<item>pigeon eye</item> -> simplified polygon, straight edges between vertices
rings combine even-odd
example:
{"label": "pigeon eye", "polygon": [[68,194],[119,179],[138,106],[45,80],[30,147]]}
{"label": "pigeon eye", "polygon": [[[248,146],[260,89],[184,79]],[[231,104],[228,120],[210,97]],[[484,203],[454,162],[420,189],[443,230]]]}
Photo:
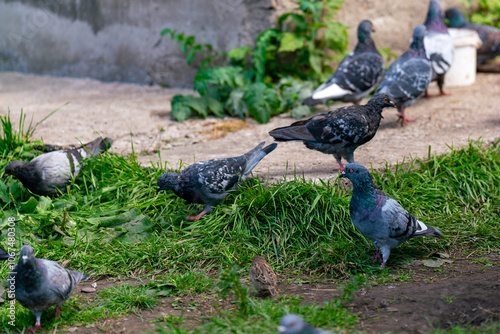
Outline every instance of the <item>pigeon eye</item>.
{"label": "pigeon eye", "polygon": [[289,327],[293,327],[292,328],[295,326],[295,322],[291,322],[289,325]]}
{"label": "pigeon eye", "polygon": [[354,172],[353,169],[349,169],[349,172],[352,173]]}
{"label": "pigeon eye", "polygon": [[387,102],[387,98],[384,98],[384,102]]}
{"label": "pigeon eye", "polygon": [[162,185],[165,185],[165,182],[162,182]]}

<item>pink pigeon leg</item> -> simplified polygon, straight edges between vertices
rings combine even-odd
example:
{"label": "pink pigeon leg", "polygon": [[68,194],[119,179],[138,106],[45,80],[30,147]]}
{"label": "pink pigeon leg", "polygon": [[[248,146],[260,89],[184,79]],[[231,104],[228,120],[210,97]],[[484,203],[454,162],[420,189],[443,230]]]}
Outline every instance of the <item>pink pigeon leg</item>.
{"label": "pink pigeon leg", "polygon": [[42,329],[41,324],[41,316],[42,312],[37,312],[39,311],[35,312],[34,311],[36,318],[35,326],[27,329],[29,330],[27,331],[37,331],[38,329]]}
{"label": "pink pigeon leg", "polygon": [[381,266],[381,269],[385,269],[385,263],[387,262],[383,262]]}
{"label": "pink pigeon leg", "polygon": [[58,320],[60,315],[61,308],[58,304],[54,310],[54,317],[57,321]]}
{"label": "pink pigeon leg", "polygon": [[380,250],[377,249],[376,252],[375,256],[373,258],[374,263],[376,261],[382,261],[382,258]]}
{"label": "pink pigeon leg", "polygon": [[192,221],[196,221],[200,219],[208,212],[205,210],[204,209],[201,213],[195,216],[190,216],[186,217],[187,220]]}
{"label": "pink pigeon leg", "polygon": [[410,122],[416,121],[414,120],[416,119],[408,118],[405,115],[405,107],[403,106],[401,106],[399,111],[398,116],[401,120],[401,126],[403,126]]}

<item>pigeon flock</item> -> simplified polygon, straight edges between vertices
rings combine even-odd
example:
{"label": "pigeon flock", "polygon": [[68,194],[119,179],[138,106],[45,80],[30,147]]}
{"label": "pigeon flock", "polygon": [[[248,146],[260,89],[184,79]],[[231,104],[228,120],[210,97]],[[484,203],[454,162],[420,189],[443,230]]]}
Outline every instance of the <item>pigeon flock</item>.
{"label": "pigeon flock", "polygon": [[[355,226],[376,248],[375,260],[382,261],[381,268],[385,268],[392,248],[412,238],[423,236],[441,238],[441,232],[415,218],[395,200],[387,196],[377,188],[369,171],[362,165],[354,162],[354,150],[374,138],[381,122],[383,109],[387,107],[397,108],[402,126],[414,120],[405,116],[405,109],[427,93],[427,87],[431,81],[437,81],[440,95],[444,95],[444,76],[453,62],[454,48],[445,23],[439,0],[431,0],[425,25],[416,25],[409,49],[389,66],[384,75],[384,61],[377,49],[371,35],[375,30],[372,22],[365,20],[358,25],[358,43],[354,51],[344,58],[333,75],[302,103],[312,105],[332,100],[351,102],[355,105],[340,108],[270,131],[270,135],[277,141],[302,141],[307,148],[333,155],[340,168],[340,176],[352,181],[353,191],[350,203],[350,217]],[[198,220],[209,213],[245,180],[260,161],[278,147],[276,143],[266,146],[264,141],[242,156],[203,161],[192,164],[180,172],[166,172],[157,179],[157,194],[163,190],[172,192],[189,203],[196,203],[206,205],[201,213],[185,218],[189,220]],[[43,311],[56,304],[54,315],[58,319],[62,304],[70,298],[78,283],[87,279],[89,275],[69,270],[50,260],[35,258],[32,246],[22,245],[19,261],[8,276],[8,284],[15,284],[15,299],[36,316],[36,324],[28,330],[36,331],[41,328],[41,316]],[[60,150],[43,154],[30,161],[11,161],[5,168],[4,178],[14,176],[35,195],[56,196],[65,192],[73,179],[83,168],[83,160],[107,151],[113,145],[110,138],[98,138],[80,147]],[[450,27],[476,30],[484,44],[478,51],[478,65],[500,54],[500,30],[489,26],[469,23],[458,9],[452,8],[445,11]],[[277,276],[264,257],[257,255],[252,261],[249,276],[257,292],[263,296],[278,297]],[[311,327],[298,314],[287,314],[281,318],[278,332],[290,334],[310,333],[327,334],[331,332]],[[375,90],[375,95],[364,105],[359,105],[360,100]],[[0,248],[0,260],[6,260],[13,255]],[[342,163],[342,158],[348,161],[346,167]]]}

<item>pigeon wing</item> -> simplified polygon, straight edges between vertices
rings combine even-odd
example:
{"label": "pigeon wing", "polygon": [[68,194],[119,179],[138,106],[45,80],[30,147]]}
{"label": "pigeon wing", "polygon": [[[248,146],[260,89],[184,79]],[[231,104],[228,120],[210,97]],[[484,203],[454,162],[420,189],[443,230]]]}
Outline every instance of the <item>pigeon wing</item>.
{"label": "pigeon wing", "polygon": [[209,193],[222,193],[232,189],[241,179],[242,173],[244,172],[247,161],[243,155],[239,157],[210,160],[198,163],[197,183]]}

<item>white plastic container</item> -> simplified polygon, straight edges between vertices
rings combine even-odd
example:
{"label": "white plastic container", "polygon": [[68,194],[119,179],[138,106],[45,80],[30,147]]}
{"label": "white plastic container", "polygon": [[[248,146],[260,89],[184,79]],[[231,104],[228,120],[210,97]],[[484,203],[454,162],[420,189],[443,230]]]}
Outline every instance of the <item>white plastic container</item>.
{"label": "white plastic container", "polygon": [[473,84],[475,81],[476,74],[477,50],[482,44],[482,43],[477,33],[473,30],[448,28],[448,31],[452,38],[455,48],[454,60],[452,65],[445,75],[445,86],[450,87],[465,86]]}

